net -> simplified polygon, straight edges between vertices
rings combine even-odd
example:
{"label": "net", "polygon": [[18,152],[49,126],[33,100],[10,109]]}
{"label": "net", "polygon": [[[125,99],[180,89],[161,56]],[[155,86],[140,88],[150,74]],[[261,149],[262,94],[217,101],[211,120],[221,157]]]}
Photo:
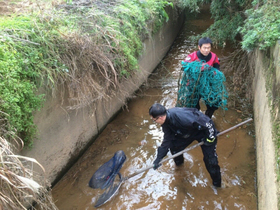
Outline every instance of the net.
{"label": "net", "polygon": [[112,185],[117,174],[119,174],[119,176],[121,176],[119,172],[122,166],[126,159],[126,157],[123,151],[119,149],[109,161],[105,163],[94,173],[89,182],[89,186],[92,188],[96,189],[98,188],[103,189],[107,188]]}
{"label": "net", "polygon": [[100,196],[96,202],[94,207],[99,207],[104,204],[111,200],[118,192],[118,190],[123,182],[120,175],[120,182],[111,184],[110,188],[107,188],[104,193]]}
{"label": "net", "polygon": [[181,107],[190,107],[194,108],[197,104],[200,99],[204,100],[205,104],[211,107],[220,107],[225,110],[226,110],[227,101],[228,95],[225,85],[226,78],[222,72],[210,66],[204,62],[195,61],[190,63],[182,61],[182,68],[183,72],[182,76],[179,80],[178,85],[178,93],[177,102],[176,106]]}

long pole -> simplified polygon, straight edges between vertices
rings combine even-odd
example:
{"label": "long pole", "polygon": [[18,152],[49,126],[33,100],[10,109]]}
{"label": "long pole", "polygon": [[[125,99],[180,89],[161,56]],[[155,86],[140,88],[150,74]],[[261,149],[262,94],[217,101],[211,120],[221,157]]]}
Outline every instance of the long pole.
{"label": "long pole", "polygon": [[[118,191],[120,187],[124,181],[128,180],[128,179],[141,173],[154,167],[152,166],[148,166],[150,167],[145,168],[126,177],[123,177],[118,185],[117,185],[112,188],[112,186],[111,186],[109,191],[102,194],[97,201],[95,205],[96,208],[99,207],[109,201]],[[203,145],[204,142],[200,142],[200,143],[194,145],[190,147],[167,158],[163,159],[160,163],[162,163],[173,158],[178,156],[192,149],[201,145]],[[232,130],[253,120],[251,118],[230,128],[224,131],[220,132],[217,136],[219,136]]]}
{"label": "long pole", "polygon": [[[181,151],[171,156],[160,161],[160,164],[176,157],[182,154],[195,148],[204,144],[204,142],[200,142],[196,144]],[[250,118],[249,119],[234,126],[219,133],[216,135],[218,136],[222,135],[239,127],[253,120],[254,119]],[[154,167],[153,166],[153,165],[146,168],[140,170],[128,176],[123,178],[124,181],[143,172],[148,170]]]}

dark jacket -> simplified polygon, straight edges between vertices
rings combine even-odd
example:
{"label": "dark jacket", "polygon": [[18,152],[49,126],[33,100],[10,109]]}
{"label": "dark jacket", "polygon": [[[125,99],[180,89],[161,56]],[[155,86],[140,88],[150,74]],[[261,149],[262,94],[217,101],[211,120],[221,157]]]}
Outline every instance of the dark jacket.
{"label": "dark jacket", "polygon": [[181,147],[185,145],[189,145],[189,142],[196,140],[201,141],[202,138],[207,138],[211,139],[216,138],[217,132],[214,125],[213,121],[207,116],[202,113],[195,108],[177,107],[167,110],[166,119],[162,127],[164,133],[164,137],[163,141],[161,145],[158,149],[157,158],[158,163],[168,152],[169,148],[176,147]]}

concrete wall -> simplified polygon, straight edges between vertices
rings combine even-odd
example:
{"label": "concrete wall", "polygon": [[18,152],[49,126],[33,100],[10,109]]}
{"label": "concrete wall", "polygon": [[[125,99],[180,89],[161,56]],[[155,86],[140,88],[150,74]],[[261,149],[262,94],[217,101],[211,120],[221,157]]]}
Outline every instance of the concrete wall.
{"label": "concrete wall", "polygon": [[66,105],[62,107],[58,98],[52,98],[49,94],[42,110],[35,114],[35,122],[38,127],[39,133],[39,138],[34,143],[34,147],[30,150],[25,150],[20,153],[22,155],[34,158],[42,164],[46,171],[47,178],[51,183],[55,183],[66,171],[71,165],[75,161],[115,114],[119,111],[124,104],[123,102],[137,90],[164,57],[170,48],[178,33],[182,27],[184,18],[182,14],[179,18],[175,10],[169,9],[169,20],[155,36],[150,39],[145,40],[144,45],[144,52],[139,60],[140,70],[133,75],[132,78],[122,83],[117,93],[108,100],[99,101],[93,106],[76,111],[70,111],[66,109]]}
{"label": "concrete wall", "polygon": [[[270,105],[272,100],[269,93],[273,90],[266,89],[266,86],[271,87],[274,85],[279,86],[280,78],[280,59],[279,42],[269,53],[273,57],[268,58],[264,52],[256,51],[256,65],[254,83],[253,87],[254,93],[254,117],[256,136],[257,171],[258,204],[258,210],[267,210],[269,209],[274,210],[278,209],[278,184],[276,178],[276,154],[277,148],[273,139],[272,132],[273,134],[273,123],[275,116],[271,115],[271,109]],[[272,77],[274,81],[268,81],[268,75],[269,63],[272,64],[275,69],[274,73],[275,77]],[[277,116],[278,114],[278,109],[272,112]],[[275,83],[270,85],[267,86],[268,83]]]}

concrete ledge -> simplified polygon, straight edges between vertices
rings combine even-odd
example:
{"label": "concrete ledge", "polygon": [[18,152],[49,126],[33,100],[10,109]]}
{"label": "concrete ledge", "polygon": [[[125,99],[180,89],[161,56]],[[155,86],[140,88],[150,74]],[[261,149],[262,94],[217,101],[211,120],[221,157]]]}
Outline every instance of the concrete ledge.
{"label": "concrete ledge", "polygon": [[[276,171],[276,146],[272,136],[273,130],[273,119],[271,119],[271,108],[269,104],[271,103],[268,98],[268,92],[272,90],[266,90],[266,76],[267,72],[265,70],[270,68],[263,62],[266,58],[263,52],[257,51],[256,56],[256,65],[254,83],[253,87],[254,95],[254,117],[256,136],[257,171],[258,203],[258,210],[264,210],[271,209],[275,210],[278,209],[278,187]],[[277,44],[275,48],[271,50],[271,54],[274,54],[274,61],[279,59],[280,55],[279,50],[279,44]],[[278,62],[274,62],[275,67],[276,71],[276,75],[279,75],[280,71]],[[280,79],[276,79],[276,83],[279,83]]]}

